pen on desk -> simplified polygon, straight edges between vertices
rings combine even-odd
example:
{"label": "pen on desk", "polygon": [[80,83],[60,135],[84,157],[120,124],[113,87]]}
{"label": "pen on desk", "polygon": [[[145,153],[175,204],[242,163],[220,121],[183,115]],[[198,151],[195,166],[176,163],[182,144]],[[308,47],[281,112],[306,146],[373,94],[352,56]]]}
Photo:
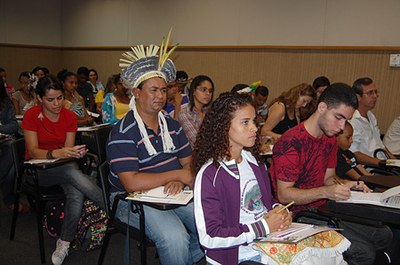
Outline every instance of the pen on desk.
{"label": "pen on desk", "polygon": [[276,212],[279,213],[283,211],[285,209],[286,209],[295,203],[296,202],[292,201],[291,202],[283,207]]}

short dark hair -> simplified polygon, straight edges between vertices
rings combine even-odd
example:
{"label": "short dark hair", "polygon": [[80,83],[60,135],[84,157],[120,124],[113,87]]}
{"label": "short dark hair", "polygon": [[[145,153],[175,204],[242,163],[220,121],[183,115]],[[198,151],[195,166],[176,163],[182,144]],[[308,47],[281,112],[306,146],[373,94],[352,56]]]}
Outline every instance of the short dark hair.
{"label": "short dark hair", "polygon": [[26,78],[30,79],[30,73],[27,71],[23,71],[25,72],[21,72],[18,79],[19,81],[21,78],[22,77],[28,77]]}
{"label": "short dark hair", "polygon": [[36,87],[36,92],[41,98],[45,95],[47,90],[53,89],[54,90],[58,90],[62,91],[63,94],[64,92],[64,91],[63,87],[60,82],[57,78],[56,76],[49,74],[38,81],[38,83]]}
{"label": "short dark hair", "polygon": [[36,72],[40,70],[43,71],[44,74],[47,75],[49,74],[49,72],[48,68],[41,66],[37,66],[33,68],[31,72],[32,74],[36,74]]}
{"label": "short dark hair", "polygon": [[6,70],[4,68],[0,67],[0,72],[5,72]]}
{"label": "short dark hair", "polygon": [[354,82],[352,88],[355,93],[361,95],[363,94],[363,91],[362,86],[367,86],[373,83],[373,80],[371,78],[367,77],[362,77],[364,78],[360,78],[355,81]]}
{"label": "short dark hair", "polygon": [[81,66],[83,67],[79,67],[77,71],[77,75],[82,75],[89,76],[89,69],[87,67]]}
{"label": "short dark hair", "polygon": [[248,87],[248,85],[239,83],[239,84],[234,85],[231,90],[231,92],[237,92],[244,88]]}
{"label": "short dark hair", "polygon": [[256,96],[260,94],[264,97],[268,96],[269,94],[269,89],[265,86],[260,85],[260,86],[257,87],[255,91],[255,94]]}
{"label": "short dark hair", "polygon": [[328,78],[324,76],[320,76],[318,77],[313,81],[312,86],[316,91],[319,87],[328,86],[330,85],[330,82]]}
{"label": "short dark hair", "polygon": [[71,72],[66,69],[64,69],[60,70],[57,74],[57,77],[59,81],[64,82],[65,82],[65,80],[71,76],[73,76],[77,77],[77,75],[75,73]]}
{"label": "short dark hair", "polygon": [[351,88],[350,86],[344,83],[334,83],[326,88],[319,98],[318,103],[323,102],[327,104],[328,108],[333,108],[338,106],[342,104],[353,108],[356,109],[358,108],[358,100],[356,94]]}

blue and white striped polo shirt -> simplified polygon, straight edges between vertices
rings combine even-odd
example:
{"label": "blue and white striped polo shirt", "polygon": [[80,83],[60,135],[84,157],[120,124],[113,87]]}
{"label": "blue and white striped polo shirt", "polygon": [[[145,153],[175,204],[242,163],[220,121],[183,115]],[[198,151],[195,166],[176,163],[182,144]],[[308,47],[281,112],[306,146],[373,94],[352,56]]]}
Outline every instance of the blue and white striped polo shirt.
{"label": "blue and white striped polo shirt", "polygon": [[115,125],[110,134],[107,146],[107,158],[110,163],[110,173],[109,178],[111,186],[109,191],[113,192],[125,190],[118,178],[118,173],[131,171],[138,172],[159,173],[182,168],[178,159],[184,158],[191,155],[192,151],[189,143],[184,132],[179,123],[167,115],[165,116],[171,137],[175,146],[175,150],[170,153],[163,152],[163,145],[159,127],[157,134],[150,128],[145,125],[149,138],[157,153],[156,155],[150,156],[147,151],[140,133],[138,125],[131,110]]}

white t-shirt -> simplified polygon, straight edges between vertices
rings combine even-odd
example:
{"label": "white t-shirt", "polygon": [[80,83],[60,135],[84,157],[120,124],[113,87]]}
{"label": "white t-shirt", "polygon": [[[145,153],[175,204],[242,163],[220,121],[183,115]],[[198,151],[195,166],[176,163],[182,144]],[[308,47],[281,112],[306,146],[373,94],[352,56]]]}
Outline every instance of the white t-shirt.
{"label": "white t-shirt", "polygon": [[[240,201],[240,224],[248,224],[253,223],[260,220],[264,215],[267,211],[267,209],[264,205],[261,199],[261,192],[256,178],[253,171],[245,158],[238,166],[240,182],[240,188],[241,192]],[[259,252],[253,249],[251,245],[246,246],[239,246],[239,260],[250,258],[259,255]]]}

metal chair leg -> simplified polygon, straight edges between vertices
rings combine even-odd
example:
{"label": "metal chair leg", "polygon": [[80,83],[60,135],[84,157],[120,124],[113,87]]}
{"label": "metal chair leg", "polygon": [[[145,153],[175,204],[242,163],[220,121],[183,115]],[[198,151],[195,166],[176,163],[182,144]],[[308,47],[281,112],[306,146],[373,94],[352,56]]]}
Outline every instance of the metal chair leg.
{"label": "metal chair leg", "polygon": [[10,233],[10,240],[14,240],[15,233],[16,227],[17,218],[19,213],[19,209],[20,193],[18,192],[17,191],[14,203],[14,207],[13,212],[12,221]]}

